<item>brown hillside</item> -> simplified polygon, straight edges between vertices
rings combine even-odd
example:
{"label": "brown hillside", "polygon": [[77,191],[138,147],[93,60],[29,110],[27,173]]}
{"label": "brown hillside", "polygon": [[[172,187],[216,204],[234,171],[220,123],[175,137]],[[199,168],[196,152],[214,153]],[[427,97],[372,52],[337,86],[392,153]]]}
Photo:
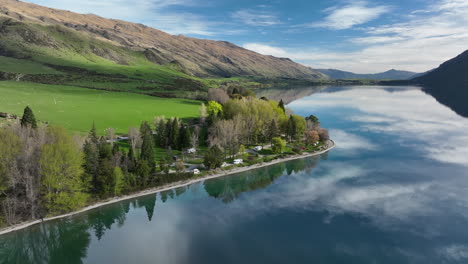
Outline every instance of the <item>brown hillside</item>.
{"label": "brown hillside", "polygon": [[304,79],[328,79],[326,75],[307,67],[294,62],[289,59],[262,55],[223,41],[216,41],[192,38],[179,35],[175,36],[146,26],[114,19],[108,19],[90,14],[80,14],[62,10],[54,9],[14,0],[0,0],[0,16],[4,16],[25,22],[47,25],[60,25],[108,42],[120,46],[144,53],[147,59],[154,63],[163,65],[170,64],[185,73],[200,77],[226,77],[251,75],[256,76]]}

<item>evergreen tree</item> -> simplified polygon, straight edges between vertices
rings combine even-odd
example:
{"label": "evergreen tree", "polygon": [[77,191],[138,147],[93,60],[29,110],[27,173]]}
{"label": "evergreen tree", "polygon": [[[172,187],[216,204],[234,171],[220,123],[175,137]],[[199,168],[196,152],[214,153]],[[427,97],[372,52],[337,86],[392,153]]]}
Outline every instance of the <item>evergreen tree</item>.
{"label": "evergreen tree", "polygon": [[289,118],[287,126],[287,134],[288,136],[290,141],[295,137],[296,133],[296,124],[294,120],[292,114]]}
{"label": "evergreen tree", "polygon": [[26,106],[25,110],[24,108],[24,112],[21,121],[21,125],[22,127],[31,126],[31,128],[35,129],[37,128],[37,124],[36,119],[32,110],[29,106]]}
{"label": "evergreen tree", "polygon": [[113,144],[112,149],[112,154],[115,155],[119,152],[120,152],[120,148],[119,148],[118,144]]}
{"label": "evergreen tree", "polygon": [[166,123],[165,119],[161,119],[158,124],[156,128],[156,137],[157,139],[155,143],[157,144],[157,146],[164,148],[166,147],[166,142],[167,142],[165,133]]}
{"label": "evergreen tree", "polygon": [[146,121],[142,122],[142,123],[140,127],[140,133],[142,137],[143,137],[148,134],[149,135],[153,134],[152,133],[152,131],[150,126],[148,122]]}
{"label": "evergreen tree", "polygon": [[129,172],[135,172],[136,166],[136,158],[135,154],[132,147],[131,149],[130,147],[127,157],[128,157],[127,168]]}
{"label": "evergreen tree", "polygon": [[186,125],[182,125],[180,128],[179,137],[179,144],[181,149],[185,149],[190,147],[191,143],[191,134],[190,130]]}
{"label": "evergreen tree", "polygon": [[143,137],[143,141],[141,150],[140,159],[140,160],[144,160],[147,161],[148,165],[151,169],[151,171],[154,171],[156,165],[155,163],[155,159],[154,146],[153,139],[151,135],[152,134],[145,134]]}
{"label": "evergreen tree", "polygon": [[171,133],[173,133],[169,136],[171,136],[171,147],[175,149],[179,149],[179,122],[178,118],[174,118],[172,124],[171,129]]}
{"label": "evergreen tree", "polygon": [[275,119],[272,119],[272,120],[269,127],[268,135],[268,139],[271,145],[272,142],[272,139],[278,135],[278,127],[277,123]]}
{"label": "evergreen tree", "polygon": [[204,161],[203,162],[205,166],[209,169],[219,168],[222,165],[223,161],[224,154],[222,150],[216,145],[208,149],[204,157]]}
{"label": "evergreen tree", "polygon": [[114,192],[114,196],[118,196],[122,194],[126,188],[126,185],[124,173],[120,167],[115,167],[113,173],[115,183]]}
{"label": "evergreen tree", "polygon": [[90,184],[91,182],[90,190],[93,194],[97,192],[97,183],[99,164],[99,153],[96,145],[92,143],[90,139],[88,139],[85,143],[83,148],[84,156],[84,163],[83,165],[85,173],[85,174],[89,175],[85,178],[90,178]]}
{"label": "evergreen tree", "polygon": [[140,187],[145,187],[147,184],[151,171],[151,169],[149,165],[148,166],[148,161],[144,160],[140,160],[137,165],[136,172],[136,174],[138,178],[138,183]]}
{"label": "evergreen tree", "polygon": [[96,132],[96,127],[94,121],[93,124],[88,136],[88,137],[94,145],[98,145],[99,141],[99,139]]}
{"label": "evergreen tree", "polygon": [[278,105],[283,111],[285,114],[286,112],[283,100],[281,99]]}
{"label": "evergreen tree", "polygon": [[175,118],[172,118],[166,122],[164,134],[165,136],[164,135],[165,146],[166,148],[173,145],[172,136],[172,129],[173,119]]}

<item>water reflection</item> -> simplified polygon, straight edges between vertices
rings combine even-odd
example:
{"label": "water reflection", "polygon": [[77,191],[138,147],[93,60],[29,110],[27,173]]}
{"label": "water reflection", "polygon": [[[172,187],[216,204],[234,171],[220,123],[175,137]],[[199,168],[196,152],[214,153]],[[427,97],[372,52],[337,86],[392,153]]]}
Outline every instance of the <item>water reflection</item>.
{"label": "water reflection", "polygon": [[331,134],[338,147],[324,156],[292,161],[130,200],[97,209],[73,218],[47,223],[0,237],[0,261],[7,263],[222,263],[311,263],[466,263],[468,259],[468,171],[468,140],[467,136],[468,120],[459,116],[416,87],[363,87],[345,88],[335,87],[290,103],[289,107],[303,115],[315,114],[319,116],[324,127],[331,128]]}

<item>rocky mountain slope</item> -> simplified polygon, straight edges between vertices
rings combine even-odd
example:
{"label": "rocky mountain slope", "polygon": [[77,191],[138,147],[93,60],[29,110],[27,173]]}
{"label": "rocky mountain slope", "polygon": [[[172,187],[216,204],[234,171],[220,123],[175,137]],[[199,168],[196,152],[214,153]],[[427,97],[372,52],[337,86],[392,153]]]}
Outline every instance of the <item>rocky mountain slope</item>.
{"label": "rocky mountain slope", "polygon": [[176,36],[143,25],[112,19],[108,19],[90,14],[81,14],[49,8],[29,3],[13,0],[0,0],[0,55],[31,60],[44,63],[90,69],[100,72],[114,72],[126,75],[125,66],[132,71],[131,67],[151,67],[164,73],[175,71],[185,75],[203,78],[215,77],[257,76],[273,78],[286,78],[316,80],[329,78],[327,76],[310,68],[294,62],[289,59],[261,55],[227,42],[192,38],[180,35]]}
{"label": "rocky mountain slope", "polygon": [[333,79],[359,79],[382,80],[406,80],[410,79],[418,73],[414,73],[416,72],[402,71],[393,69],[385,72],[373,74],[358,74],[351,72],[344,71],[333,69],[317,69],[317,71],[321,72],[327,75]]}

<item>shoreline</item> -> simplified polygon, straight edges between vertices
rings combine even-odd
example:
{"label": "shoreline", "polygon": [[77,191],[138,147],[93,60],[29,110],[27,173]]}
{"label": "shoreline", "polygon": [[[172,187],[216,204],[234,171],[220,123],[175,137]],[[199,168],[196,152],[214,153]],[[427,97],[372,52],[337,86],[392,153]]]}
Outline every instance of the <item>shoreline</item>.
{"label": "shoreline", "polygon": [[105,200],[85,207],[79,210],[65,214],[27,222],[7,227],[0,229],[0,235],[20,230],[41,223],[59,219],[73,216],[107,205],[143,196],[165,191],[177,188],[212,179],[256,169],[265,167],[288,161],[320,155],[332,150],[336,145],[333,140],[329,140],[330,144],[327,149],[312,153],[305,153],[296,155],[281,159],[276,159],[268,162],[242,167],[238,167],[230,170],[218,172],[211,175],[207,175],[199,178],[177,182],[163,186],[152,188],[135,193],[119,197],[110,198],[109,200]]}

